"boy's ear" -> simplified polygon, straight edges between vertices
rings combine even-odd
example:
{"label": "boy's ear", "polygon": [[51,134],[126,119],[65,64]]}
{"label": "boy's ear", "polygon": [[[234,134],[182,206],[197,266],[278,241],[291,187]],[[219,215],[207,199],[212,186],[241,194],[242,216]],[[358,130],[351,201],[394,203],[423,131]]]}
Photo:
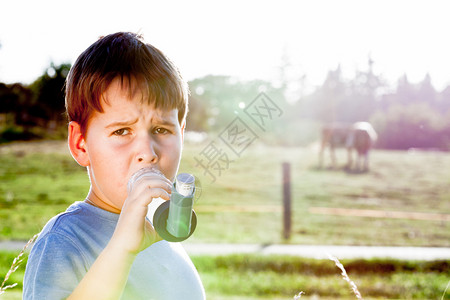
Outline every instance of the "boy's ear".
{"label": "boy's ear", "polygon": [[184,142],[184,136],[186,124],[186,120],[185,119],[181,125],[181,134],[182,142]]}
{"label": "boy's ear", "polygon": [[80,166],[86,167],[90,165],[89,157],[87,151],[86,142],[84,137],[82,134],[80,125],[76,122],[73,121],[69,123],[68,132],[68,145],[72,156],[77,162]]}

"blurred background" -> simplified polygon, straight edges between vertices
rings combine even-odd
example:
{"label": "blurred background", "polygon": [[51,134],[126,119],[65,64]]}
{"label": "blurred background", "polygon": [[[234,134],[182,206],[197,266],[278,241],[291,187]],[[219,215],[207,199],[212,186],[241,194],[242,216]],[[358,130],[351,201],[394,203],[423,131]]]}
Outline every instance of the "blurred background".
{"label": "blurred background", "polygon": [[[84,199],[89,185],[86,172],[73,161],[66,147],[67,121],[64,112],[64,83],[71,66],[79,54],[101,36],[118,31],[137,32],[172,59],[188,82],[191,93],[183,162],[180,169],[197,175],[202,184],[202,194],[196,205],[200,225],[187,244],[271,244],[442,247],[450,247],[450,153],[450,44],[447,40],[449,4],[445,1],[331,1],[141,1],[17,1],[1,3],[0,33],[0,241],[25,241],[40,230],[50,217],[64,210],[70,203]],[[290,299],[301,291],[305,292],[301,299],[353,298],[333,262],[300,257],[244,255],[222,256],[213,254],[193,257],[211,299]],[[450,299],[446,286],[450,279],[450,261],[363,260],[355,258],[344,263],[365,298],[404,299]],[[336,148],[336,164],[332,166],[329,152],[325,151],[321,167],[319,157],[323,126],[329,124],[351,124],[360,121],[370,122],[378,135],[370,155],[370,169],[360,173],[346,168],[347,154],[344,148]],[[284,233],[282,164],[286,162],[290,164],[291,222],[288,236]],[[242,136],[248,143],[236,154],[225,137],[237,116],[253,136]],[[250,115],[262,94],[277,114],[265,117],[264,129]],[[212,144],[217,146],[219,160],[205,167],[199,162]],[[2,249],[1,275],[6,273],[16,252]],[[19,299],[23,267],[9,281],[19,282],[18,290],[4,293],[5,299]]]}
{"label": "blurred background", "polygon": [[317,123],[340,121],[372,121],[380,137],[377,146],[386,149],[431,148],[448,149],[449,132],[450,80],[448,74],[450,44],[445,42],[445,30],[450,22],[445,14],[447,4],[443,1],[395,1],[316,1],[312,3],[301,1],[232,1],[225,3],[211,3],[207,1],[175,2],[129,1],[126,6],[119,2],[86,1],[68,2],[63,5],[56,1],[15,1],[2,4],[3,15],[0,21],[0,95],[1,103],[0,120],[2,140],[52,137],[65,132],[65,123],[62,86],[70,66],[81,52],[100,36],[117,31],[140,32],[146,40],[164,51],[179,67],[190,84],[192,93],[188,129],[210,133],[224,129],[241,102],[248,103],[263,90],[283,108],[285,115],[274,127],[291,129],[281,135],[263,137],[273,143],[287,145],[306,145],[318,138],[314,133]]}

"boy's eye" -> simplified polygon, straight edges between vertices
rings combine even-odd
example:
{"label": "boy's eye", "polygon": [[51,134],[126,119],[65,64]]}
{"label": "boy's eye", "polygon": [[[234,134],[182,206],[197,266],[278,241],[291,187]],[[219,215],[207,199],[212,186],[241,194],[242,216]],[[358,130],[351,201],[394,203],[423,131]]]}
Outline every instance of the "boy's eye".
{"label": "boy's eye", "polygon": [[113,132],[113,135],[119,136],[123,136],[129,134],[129,129],[125,128],[123,128],[118,130],[117,130]]}
{"label": "boy's eye", "polygon": [[157,134],[166,134],[170,132],[166,129],[164,128],[156,128],[155,130],[154,128],[154,133]]}

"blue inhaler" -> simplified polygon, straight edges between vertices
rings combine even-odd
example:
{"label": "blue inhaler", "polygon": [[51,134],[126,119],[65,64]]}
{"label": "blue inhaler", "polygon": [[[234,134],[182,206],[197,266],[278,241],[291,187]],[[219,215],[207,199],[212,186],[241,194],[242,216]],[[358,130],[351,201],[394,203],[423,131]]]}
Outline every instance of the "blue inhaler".
{"label": "blue inhaler", "polygon": [[158,234],[165,240],[172,242],[180,242],[190,237],[196,228],[197,222],[197,218],[193,208],[195,188],[195,178],[193,175],[186,173],[180,173],[173,184],[171,196],[169,201],[164,201],[156,210],[153,216],[153,225]]}

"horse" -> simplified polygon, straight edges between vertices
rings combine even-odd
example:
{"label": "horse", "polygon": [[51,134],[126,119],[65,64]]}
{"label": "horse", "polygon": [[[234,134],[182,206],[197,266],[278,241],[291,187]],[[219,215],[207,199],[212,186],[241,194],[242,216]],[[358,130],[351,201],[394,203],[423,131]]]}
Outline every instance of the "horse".
{"label": "horse", "polygon": [[[322,168],[325,148],[329,146],[332,165],[332,169],[336,167],[336,160],[335,149],[338,147],[346,147],[348,156],[347,163],[345,167],[348,171],[352,169],[353,161],[353,157],[352,152],[356,150],[357,158],[355,166],[356,170],[363,171],[369,171],[369,152],[373,145],[377,139],[377,134],[370,123],[366,122],[357,122],[353,124],[334,123],[326,125],[322,128],[321,147],[319,155],[319,164]],[[364,161],[362,165],[360,164]]]}

